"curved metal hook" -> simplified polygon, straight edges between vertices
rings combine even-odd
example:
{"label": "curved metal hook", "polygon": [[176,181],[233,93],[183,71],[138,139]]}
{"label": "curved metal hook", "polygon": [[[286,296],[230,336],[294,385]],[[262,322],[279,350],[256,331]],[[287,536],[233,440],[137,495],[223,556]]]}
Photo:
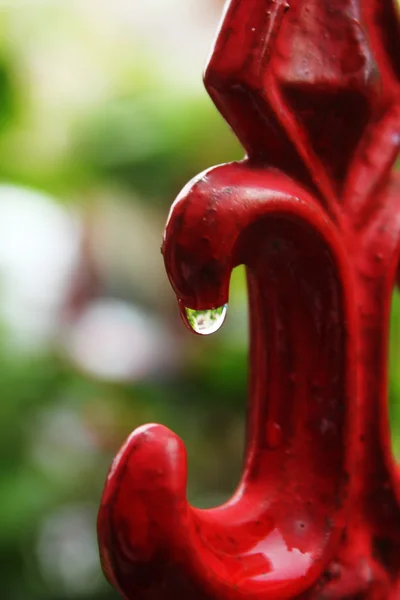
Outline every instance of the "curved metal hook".
{"label": "curved metal hook", "polygon": [[[293,598],[311,586],[332,556],[346,520],[351,462],[349,436],[356,435],[352,413],[355,403],[351,289],[352,279],[336,229],[308,193],[278,171],[257,170],[245,163],[226,165],[210,170],[185,189],[174,204],[166,229],[163,251],[169,276],[179,299],[192,308],[202,309],[218,306],[227,301],[230,272],[235,265],[244,262],[248,269],[251,322],[251,372],[246,460],[243,477],[233,498],[225,505],[204,512],[189,506],[186,499],[186,455],[182,442],[162,426],[148,426],[135,431],[115,461],[108,478],[99,518],[99,531],[104,567],[109,577],[127,598],[155,598],[163,600],[182,593],[182,576],[190,598],[228,600]],[[148,573],[149,581],[143,584],[143,573]]]}

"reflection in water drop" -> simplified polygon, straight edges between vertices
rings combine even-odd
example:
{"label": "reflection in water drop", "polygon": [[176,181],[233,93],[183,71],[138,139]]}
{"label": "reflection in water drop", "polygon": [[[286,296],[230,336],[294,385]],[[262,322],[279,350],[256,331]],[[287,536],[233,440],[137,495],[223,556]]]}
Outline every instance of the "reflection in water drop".
{"label": "reflection in water drop", "polygon": [[228,305],[226,304],[218,308],[205,310],[196,310],[184,307],[181,308],[182,317],[187,325],[196,333],[202,335],[208,335],[218,331],[224,322],[226,316]]}

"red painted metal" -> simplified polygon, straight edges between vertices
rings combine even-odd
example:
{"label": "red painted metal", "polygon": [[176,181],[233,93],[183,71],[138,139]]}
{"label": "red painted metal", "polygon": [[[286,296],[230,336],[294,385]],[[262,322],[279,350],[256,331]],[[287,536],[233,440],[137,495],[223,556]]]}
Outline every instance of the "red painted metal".
{"label": "red painted metal", "polygon": [[231,269],[242,262],[247,267],[250,309],[250,383],[246,458],[243,476],[236,493],[226,505],[204,511],[189,506],[186,497],[186,453],[181,439],[161,425],[147,425],[135,431],[115,459],[106,483],[98,523],[102,563],[108,579],[127,600],[230,600],[309,599],[400,600],[400,475],[391,450],[387,403],[387,350],[391,295],[398,271],[400,244],[400,179],[392,170],[400,145],[400,26],[395,4],[387,0],[236,0],[230,1],[204,78],[209,94],[246,149],[244,161],[215,167],[197,177],[183,190],[173,206],[167,224],[163,248],[167,272],[180,302],[198,310],[227,303]]}

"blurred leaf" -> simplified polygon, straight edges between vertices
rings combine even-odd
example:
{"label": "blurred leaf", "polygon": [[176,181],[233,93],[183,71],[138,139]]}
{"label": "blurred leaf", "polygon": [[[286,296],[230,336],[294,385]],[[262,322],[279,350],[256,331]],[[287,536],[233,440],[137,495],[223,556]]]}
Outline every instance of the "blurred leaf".
{"label": "blurred leaf", "polygon": [[0,136],[4,128],[12,126],[12,121],[15,117],[17,112],[17,100],[15,86],[11,70],[11,64],[3,58],[0,58]]}
{"label": "blurred leaf", "polygon": [[171,194],[175,195],[188,179],[214,163],[225,162],[242,157],[242,152],[229,129],[213,107],[210,100],[203,98],[176,98],[160,92],[159,96],[148,97],[144,95],[116,100],[106,105],[94,115],[91,122],[76,144],[77,150],[92,169],[100,176],[117,180],[133,188],[147,198],[171,200]]}

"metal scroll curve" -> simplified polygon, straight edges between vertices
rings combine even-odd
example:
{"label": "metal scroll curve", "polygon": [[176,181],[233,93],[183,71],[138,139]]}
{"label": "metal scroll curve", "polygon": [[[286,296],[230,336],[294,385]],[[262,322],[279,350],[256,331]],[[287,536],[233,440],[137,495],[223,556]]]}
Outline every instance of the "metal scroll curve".
{"label": "metal scroll curve", "polygon": [[[313,585],[332,558],[346,522],[352,461],[350,437],[356,435],[353,416],[356,406],[352,358],[351,276],[338,234],[316,202],[296,184],[275,171],[253,169],[246,162],[213,168],[186,188],[175,203],[168,222],[163,248],[168,273],[181,301],[194,308],[208,308],[226,300],[230,271],[235,263],[244,262],[248,268],[251,324],[251,372],[246,461],[243,478],[233,498],[225,505],[204,512],[189,506],[186,500],[186,457],[182,442],[159,425],[135,431],[113,465],[107,483],[99,518],[99,533],[105,570],[126,598],[170,598],[170,592],[180,593],[174,578],[179,571],[192,597],[206,600],[283,599],[295,598]],[[154,579],[142,588],[140,570],[152,573]]]}

